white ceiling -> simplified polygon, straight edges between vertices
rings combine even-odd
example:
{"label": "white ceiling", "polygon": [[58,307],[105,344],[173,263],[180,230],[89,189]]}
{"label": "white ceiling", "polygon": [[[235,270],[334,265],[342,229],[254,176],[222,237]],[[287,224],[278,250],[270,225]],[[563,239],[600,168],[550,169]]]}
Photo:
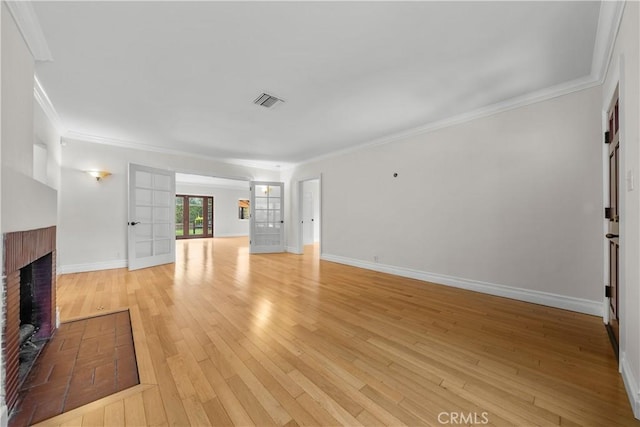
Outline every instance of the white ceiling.
{"label": "white ceiling", "polygon": [[[73,133],[221,158],[294,163],[365,143],[590,76],[601,3],[597,2],[120,2],[51,2],[33,3],[54,61],[36,63],[36,74],[61,119],[63,127]],[[254,105],[253,100],[264,90],[287,101],[272,110]]]}

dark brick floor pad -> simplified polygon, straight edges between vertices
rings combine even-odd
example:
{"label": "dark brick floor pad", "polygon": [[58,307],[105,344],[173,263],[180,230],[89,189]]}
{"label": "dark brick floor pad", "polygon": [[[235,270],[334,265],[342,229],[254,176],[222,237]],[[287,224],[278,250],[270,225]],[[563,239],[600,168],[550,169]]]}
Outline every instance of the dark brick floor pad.
{"label": "dark brick floor pad", "polygon": [[18,405],[9,423],[11,427],[24,426],[39,422],[133,386],[139,383],[129,315],[128,311],[116,313],[62,324],[51,341],[46,345],[27,378],[20,391]]}

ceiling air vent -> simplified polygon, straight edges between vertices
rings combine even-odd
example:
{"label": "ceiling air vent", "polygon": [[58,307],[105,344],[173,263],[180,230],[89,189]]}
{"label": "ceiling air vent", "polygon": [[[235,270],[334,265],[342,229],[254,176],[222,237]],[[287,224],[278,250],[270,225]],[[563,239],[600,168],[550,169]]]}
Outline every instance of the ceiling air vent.
{"label": "ceiling air vent", "polygon": [[254,100],[254,104],[262,106],[267,108],[271,108],[272,107],[278,103],[280,103],[284,102],[283,100],[271,95],[264,93],[262,93],[259,97]]}

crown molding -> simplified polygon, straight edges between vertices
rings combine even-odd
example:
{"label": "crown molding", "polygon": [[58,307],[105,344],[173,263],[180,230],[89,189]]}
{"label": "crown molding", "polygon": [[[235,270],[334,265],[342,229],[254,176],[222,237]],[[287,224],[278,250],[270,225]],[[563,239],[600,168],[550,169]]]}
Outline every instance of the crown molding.
{"label": "crown molding", "polygon": [[35,60],[40,61],[52,61],[53,59],[47,42],[34,9],[30,1],[5,1],[6,4],[29,49]]}
{"label": "crown molding", "polygon": [[62,135],[67,131],[61,120],[56,110],[38,79],[34,74],[34,98],[38,104],[42,109],[53,125],[56,129],[59,134]]}
{"label": "crown molding", "polygon": [[238,165],[255,168],[276,171],[286,170],[294,167],[297,163],[280,162],[272,161],[253,160],[239,159],[224,159],[225,163],[233,164]]}
{"label": "crown molding", "polygon": [[121,148],[179,156],[200,158],[223,163],[259,169],[275,171],[280,171],[280,163],[275,165],[275,162],[222,158],[201,154],[141,143],[117,139],[82,133],[74,131],[67,131],[63,136],[63,140],[71,140],[113,146]]}
{"label": "crown molding", "polygon": [[513,98],[486,106],[479,109],[464,113],[434,122],[380,138],[364,143],[299,162],[296,166],[307,164],[336,157],[363,149],[388,144],[400,140],[406,139],[456,125],[487,117],[514,109],[541,102],[600,85],[600,81],[590,75],[588,76]]}
{"label": "crown molding", "polygon": [[71,131],[66,132],[64,139],[74,140],[138,150],[174,155],[204,158],[215,161],[247,167],[277,171],[288,171],[303,165],[340,156],[367,148],[383,145],[471,121],[558,97],[599,85],[601,82],[591,76],[582,78],[527,94],[442,120],[387,136],[298,162],[280,162],[276,165],[275,162],[252,160],[219,158],[145,144],[92,135]]}
{"label": "crown molding", "polygon": [[487,106],[476,110],[451,117],[380,138],[354,146],[304,160],[285,169],[293,169],[298,166],[336,157],[363,149],[386,144],[411,137],[496,114],[513,109],[540,102],[603,84],[610,62],[626,1],[602,1],[600,9],[590,75],[581,78]]}
{"label": "crown molding", "polygon": [[624,1],[601,1],[597,31],[593,54],[591,70],[591,76],[601,84],[604,82],[613,52],[616,38],[618,33],[626,2]]}
{"label": "crown molding", "polygon": [[[70,130],[63,135],[63,139],[68,140],[74,140],[80,142],[87,142],[97,144],[113,146],[121,148],[131,149],[149,152],[154,152],[163,154],[187,156],[195,156],[197,154],[187,153],[183,151],[146,144],[118,139],[83,133]],[[198,157],[208,157],[198,155]]]}
{"label": "crown molding", "polygon": [[[303,165],[337,157],[364,149],[382,145],[428,133],[441,129],[486,117],[510,110],[541,102],[600,85],[604,81],[609,66],[626,1],[601,1],[596,36],[590,74],[584,77],[503,101],[468,112],[392,134],[298,162],[280,163],[268,161],[218,158],[140,143],[120,140],[75,132],[66,132],[65,138],[132,149],[176,155],[204,158],[230,164],[275,171],[288,171]],[[23,2],[7,2],[8,5]]]}

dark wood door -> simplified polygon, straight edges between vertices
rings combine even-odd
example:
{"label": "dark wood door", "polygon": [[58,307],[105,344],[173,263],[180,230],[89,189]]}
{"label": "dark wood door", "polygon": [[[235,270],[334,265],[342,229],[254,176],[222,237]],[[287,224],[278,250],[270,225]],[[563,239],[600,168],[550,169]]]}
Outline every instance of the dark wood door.
{"label": "dark wood door", "polygon": [[214,222],[213,213],[213,196],[176,195],[176,238],[180,239],[189,238],[200,238],[213,237],[213,226]]}
{"label": "dark wood door", "polygon": [[619,161],[620,151],[619,126],[619,110],[618,91],[616,90],[608,112],[608,130],[606,135],[609,157],[608,165],[609,173],[609,207],[605,213],[609,221],[607,236],[609,244],[608,258],[609,262],[609,282],[606,294],[609,298],[609,331],[617,353],[619,337],[619,237],[620,212],[619,208],[620,178]]}

